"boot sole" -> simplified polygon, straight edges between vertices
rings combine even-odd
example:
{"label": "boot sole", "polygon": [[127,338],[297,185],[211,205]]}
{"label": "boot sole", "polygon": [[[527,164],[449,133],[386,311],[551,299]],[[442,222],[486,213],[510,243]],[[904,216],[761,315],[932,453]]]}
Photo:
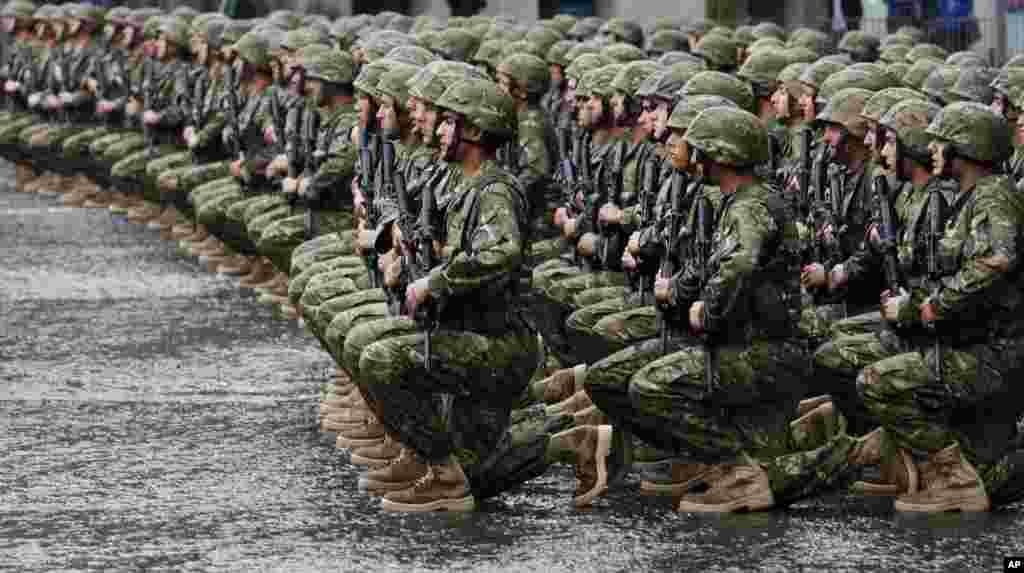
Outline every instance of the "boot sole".
{"label": "boot sole", "polygon": [[742,511],[754,512],[766,510],[772,508],[774,504],[773,494],[769,491],[724,504],[716,504],[718,505],[692,503],[685,500],[681,500],[677,508],[677,512],[704,513],[732,513]]}
{"label": "boot sole", "polygon": [[859,495],[873,497],[897,497],[906,494],[907,491],[894,484],[884,484],[871,482],[857,481],[850,488],[851,492]]}
{"label": "boot sole", "polygon": [[594,486],[587,492],[584,495],[575,497],[574,504],[578,507],[583,507],[591,505],[592,501],[607,491],[608,488],[607,483],[608,476],[607,469],[607,458],[610,453],[613,430],[612,426],[600,426],[598,429],[598,442],[596,452],[597,478]]}
{"label": "boot sole", "polygon": [[690,488],[696,484],[701,482],[706,474],[702,474],[683,483],[663,483],[647,481],[641,481],[640,490],[643,493],[653,495],[666,495],[679,496],[687,494]]}
{"label": "boot sole", "polygon": [[831,396],[826,394],[802,400],[798,405],[798,417],[805,415],[819,406],[832,400]]}
{"label": "boot sole", "polygon": [[371,446],[383,443],[384,438],[383,433],[380,437],[366,438],[349,438],[339,434],[336,440],[336,446],[345,448],[350,450],[355,448],[362,447]]}
{"label": "boot sole", "polygon": [[355,453],[350,453],[350,462],[355,465],[374,467],[375,466],[380,466],[382,467],[394,458],[382,459],[368,458]]}
{"label": "boot sole", "polygon": [[939,513],[960,511],[961,512],[985,512],[990,510],[990,500],[986,497],[981,499],[975,498],[951,501],[940,504],[930,504],[926,505],[913,503],[897,499],[894,503],[894,509],[902,512],[925,513]]}
{"label": "boot sole", "polygon": [[363,477],[358,480],[358,489],[363,492],[373,494],[384,494],[396,491],[407,489],[415,485],[416,480],[407,482],[393,483],[373,481]]}
{"label": "boot sole", "polygon": [[395,502],[387,499],[383,499],[381,504],[382,508],[389,511],[408,512],[429,512],[440,511],[459,512],[472,511],[475,507],[475,501],[474,496],[470,495],[465,497],[456,499],[443,499],[424,504],[413,505]]}

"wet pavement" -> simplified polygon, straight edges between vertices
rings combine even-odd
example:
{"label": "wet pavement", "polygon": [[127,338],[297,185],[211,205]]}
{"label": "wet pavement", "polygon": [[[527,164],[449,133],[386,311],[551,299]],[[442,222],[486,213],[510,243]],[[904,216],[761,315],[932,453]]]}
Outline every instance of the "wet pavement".
{"label": "wet pavement", "polygon": [[[891,502],[834,494],[771,513],[717,517],[677,516],[665,499],[639,497],[629,490],[615,491],[585,512],[570,508],[573,474],[563,467],[466,515],[394,515],[356,491],[357,470],[316,429],[317,398],[332,364],[313,339],[226,279],[207,272],[155,233],[98,210],[62,208],[53,199],[14,193],[0,186],[0,570],[26,572],[79,571],[517,571],[1001,571],[1003,555],[1024,555],[1024,504],[983,515],[900,516],[891,512]],[[0,180],[10,182],[14,174],[4,166]]]}

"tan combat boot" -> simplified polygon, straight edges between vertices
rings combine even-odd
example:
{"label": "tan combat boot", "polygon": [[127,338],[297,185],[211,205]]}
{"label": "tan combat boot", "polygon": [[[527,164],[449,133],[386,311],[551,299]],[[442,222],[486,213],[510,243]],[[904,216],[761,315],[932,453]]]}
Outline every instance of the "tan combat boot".
{"label": "tan combat boot", "polygon": [[705,493],[685,495],[680,501],[676,511],[683,512],[726,513],[742,511],[760,511],[769,509],[774,506],[774,498],[770,488],[768,475],[760,465],[735,465],[729,464],[718,468],[722,475],[710,484],[710,488]]}
{"label": "tan combat boot", "polygon": [[29,164],[25,163],[15,163],[15,190],[19,192],[28,192],[26,187],[31,183],[37,179],[37,177]]}
{"label": "tan combat boot", "polygon": [[97,188],[97,192],[92,194],[85,202],[82,206],[85,208],[93,209],[100,208],[109,209],[113,201],[112,193],[101,191]]}
{"label": "tan combat boot", "polygon": [[582,364],[571,368],[557,370],[550,376],[531,385],[531,394],[535,399],[543,401],[548,404],[554,404],[569,398],[577,392],[583,390],[583,381],[587,366]]}
{"label": "tan combat boot", "polygon": [[382,501],[382,508],[391,511],[414,512],[445,511],[471,511],[475,506],[475,500],[470,490],[469,483],[459,463],[450,455],[448,460],[442,464],[428,466],[426,473],[409,488],[387,494]]}
{"label": "tan combat boot", "polygon": [[549,448],[568,453],[573,456],[577,483],[574,498],[575,507],[585,507],[591,505],[594,499],[606,492],[608,487],[608,468],[607,459],[612,449],[613,426],[588,426],[578,427],[558,433],[550,438]]}
{"label": "tan combat boot", "polygon": [[929,476],[931,480],[927,488],[921,491],[900,496],[894,503],[894,508],[898,511],[932,513],[952,511],[973,512],[982,512],[990,510],[991,502],[978,472],[964,456],[957,443],[933,453],[929,457]]}
{"label": "tan combat boot", "polygon": [[248,273],[251,268],[248,257],[241,255],[237,255],[224,263],[223,263],[217,267],[217,273],[226,276],[240,276]]}
{"label": "tan combat boot", "polygon": [[910,454],[905,450],[895,446],[888,437],[884,428],[880,427],[855,440],[855,444],[848,457],[850,464],[855,466],[878,465],[880,470],[880,478],[879,482],[857,481],[851,486],[851,490],[862,495],[879,496],[896,496],[915,493],[919,488],[919,474]]}
{"label": "tan combat boot", "polygon": [[832,402],[831,396],[827,394],[816,396],[802,400],[798,404],[798,415],[802,416],[806,414],[825,403]]}
{"label": "tan combat boot", "polygon": [[840,419],[832,401],[825,401],[820,403],[815,407],[803,413],[800,417],[789,424],[791,435],[796,446],[800,450],[811,450],[822,446],[834,435],[840,430]]}
{"label": "tan combat boot", "polygon": [[722,478],[726,471],[724,465],[711,465],[694,462],[686,462],[674,461],[671,466],[671,482],[642,481],[640,485],[640,492],[659,495],[670,495],[674,497],[680,497],[687,494],[695,487],[701,484],[710,484]]}
{"label": "tan combat boot", "polygon": [[382,467],[370,471],[359,479],[358,486],[360,490],[368,493],[375,494],[404,490],[413,486],[422,477],[427,473],[427,465],[419,461],[413,451],[409,448],[402,448],[400,454]]}
{"label": "tan combat boot", "polygon": [[262,257],[257,257],[254,261],[251,267],[250,272],[241,278],[239,284],[240,288],[252,288],[257,284],[265,283],[276,277],[272,265]]}
{"label": "tan combat boot", "polygon": [[588,408],[593,404],[588,394],[581,389],[568,398],[556,404],[546,407],[546,413],[548,416],[571,415]]}
{"label": "tan combat boot", "polygon": [[594,425],[592,426],[608,425],[610,422],[606,414],[600,410],[597,406],[591,406],[574,414],[573,413],[574,426],[583,426]]}
{"label": "tan combat boot", "polygon": [[195,224],[191,222],[177,222],[172,226],[170,236],[172,240],[180,242],[182,240],[194,234],[195,230]]}
{"label": "tan combat boot", "polygon": [[374,445],[354,448],[350,454],[350,460],[353,464],[377,468],[385,466],[388,462],[398,457],[402,450],[402,446],[388,434],[385,434],[383,441]]}
{"label": "tan combat boot", "polygon": [[384,440],[385,432],[385,428],[375,417],[371,417],[367,422],[361,425],[357,426],[342,427],[338,432],[336,440],[336,446],[340,449],[350,449],[375,445],[380,443]]}

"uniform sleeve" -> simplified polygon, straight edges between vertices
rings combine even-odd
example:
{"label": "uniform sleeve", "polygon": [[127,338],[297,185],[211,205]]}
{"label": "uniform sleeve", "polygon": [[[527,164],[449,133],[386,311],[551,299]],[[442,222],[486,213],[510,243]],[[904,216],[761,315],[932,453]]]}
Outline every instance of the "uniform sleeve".
{"label": "uniform sleeve", "polygon": [[725,218],[720,225],[719,239],[711,255],[709,266],[716,269],[701,292],[700,299],[705,302],[704,315],[704,329],[712,334],[721,328],[726,317],[732,313],[757,268],[765,243],[777,230],[777,225],[763,204],[738,202],[728,210]]}
{"label": "uniform sleeve", "polygon": [[479,199],[479,217],[476,227],[468,234],[470,245],[459,245],[454,256],[444,264],[431,270],[428,278],[430,289],[436,296],[447,297],[463,295],[502,278],[518,266],[522,259],[523,243],[516,203],[510,190],[505,185],[495,184],[481,191]]}
{"label": "uniform sleeve", "polygon": [[948,316],[956,316],[960,311],[986,295],[986,291],[1016,268],[1018,261],[1017,247],[1020,239],[1020,210],[1018,200],[1007,191],[994,188],[978,193],[969,223],[970,233],[969,245],[955,274],[943,278],[941,291],[934,303],[937,319],[941,321]]}

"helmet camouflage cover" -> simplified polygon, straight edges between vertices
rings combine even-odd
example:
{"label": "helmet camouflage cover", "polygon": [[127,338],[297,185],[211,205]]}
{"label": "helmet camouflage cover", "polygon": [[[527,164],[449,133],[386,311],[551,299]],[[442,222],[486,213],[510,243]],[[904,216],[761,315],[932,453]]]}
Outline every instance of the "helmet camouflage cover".
{"label": "helmet camouflage cover", "polygon": [[651,61],[645,60],[624,64],[612,82],[612,89],[628,96],[635,96],[642,83],[653,75],[662,70],[662,67]]}
{"label": "helmet camouflage cover", "polygon": [[646,55],[641,49],[634,45],[627,43],[616,43],[603,47],[600,53],[613,60],[619,63],[626,63],[645,59]]}
{"label": "helmet camouflage cover", "polygon": [[524,85],[528,93],[535,95],[546,92],[550,84],[550,73],[547,64],[541,59],[531,54],[521,53],[504,57],[497,67],[497,71],[507,75],[514,80]]}
{"label": "helmet camouflage cover", "polygon": [[644,80],[637,90],[636,95],[641,98],[656,97],[670,101],[674,101],[678,93],[685,85],[688,80],[701,70],[680,66],[673,66],[666,70],[662,70]]}
{"label": "helmet camouflage cover", "polygon": [[864,118],[874,121],[879,121],[883,115],[897,103],[903,101],[926,101],[925,96],[921,92],[904,88],[889,88],[876,92],[867,100],[861,113]]}
{"label": "helmet camouflage cover", "polygon": [[831,97],[823,110],[817,115],[816,120],[820,122],[825,122],[840,125],[856,138],[861,139],[866,135],[867,121],[862,114],[866,103],[873,95],[871,91],[855,87],[850,87],[838,91]]}
{"label": "helmet camouflage cover", "polygon": [[300,63],[305,69],[307,77],[334,84],[348,85],[353,83],[354,63],[350,54],[329,48],[325,50],[317,50],[308,55],[304,54],[300,58]]}
{"label": "helmet camouflage cover", "polygon": [[409,95],[409,89],[408,84],[410,79],[418,73],[419,67],[410,64],[400,63],[395,63],[387,69],[387,71],[381,75],[376,87],[377,94],[393,97],[400,108],[404,108]]}
{"label": "helmet camouflage cover", "polygon": [[956,102],[948,105],[942,109],[927,128],[928,135],[952,144],[957,153],[978,162],[997,164],[1006,161],[1012,152],[1012,135],[1010,127],[1004,118],[998,115],[987,106],[974,102]]}
{"label": "helmet camouflage cover", "polygon": [[615,94],[612,84],[619,71],[623,69],[624,64],[611,64],[589,71],[583,76],[582,80],[578,82],[576,92],[579,97],[597,97],[608,98]]}
{"label": "helmet camouflage cover", "polygon": [[987,104],[992,101],[993,91],[991,85],[997,75],[997,71],[993,68],[974,66],[962,67],[956,83],[950,91],[955,96],[961,99]]}
{"label": "helmet camouflage cover", "polygon": [[711,68],[727,70],[735,68],[738,63],[736,45],[731,38],[715,34],[707,34],[698,43],[693,51],[697,55],[702,56]]}
{"label": "helmet camouflage cover", "polygon": [[437,106],[463,115],[467,123],[477,127],[486,134],[502,139],[507,139],[513,136],[517,129],[517,115],[513,100],[503,92],[491,81],[483,79],[465,79],[455,83],[444,92],[437,102]]}
{"label": "helmet camouflage cover", "polygon": [[927,133],[927,128],[940,111],[940,107],[931,102],[921,99],[900,101],[891,107],[879,120],[880,125],[894,132],[902,146],[909,151],[910,155],[923,162],[928,158],[928,146],[933,138]]}
{"label": "helmet camouflage cover", "polygon": [[739,109],[733,101],[725,97],[712,95],[695,95],[684,97],[675,105],[667,122],[667,126],[671,128],[685,130],[701,111],[714,107],[731,107]]}
{"label": "helmet camouflage cover", "polygon": [[762,122],[753,114],[734,107],[719,106],[706,109],[698,114],[689,125],[684,139],[691,148],[699,150],[708,158],[717,163],[741,168],[754,166],[763,163],[769,159],[769,140],[767,130]]}
{"label": "helmet camouflage cover", "polygon": [[409,95],[430,103],[436,103],[447,87],[460,80],[470,78],[481,79],[485,77],[482,71],[475,67],[465,63],[445,60],[437,60],[418,71],[408,82]]}
{"label": "helmet camouflage cover", "polygon": [[756,110],[756,100],[749,84],[731,75],[715,71],[704,71],[693,75],[678,94],[682,97],[696,95],[717,95],[730,99],[740,108],[749,111]]}
{"label": "helmet camouflage cover", "polygon": [[763,49],[752,53],[737,72],[737,76],[755,84],[772,84],[777,81],[780,73],[791,62],[785,51],[773,49]]}
{"label": "helmet camouflage cover", "polygon": [[945,49],[935,44],[917,44],[911,48],[905,56],[907,61],[912,64],[924,58],[934,59],[940,61],[944,61],[949,55]]}

